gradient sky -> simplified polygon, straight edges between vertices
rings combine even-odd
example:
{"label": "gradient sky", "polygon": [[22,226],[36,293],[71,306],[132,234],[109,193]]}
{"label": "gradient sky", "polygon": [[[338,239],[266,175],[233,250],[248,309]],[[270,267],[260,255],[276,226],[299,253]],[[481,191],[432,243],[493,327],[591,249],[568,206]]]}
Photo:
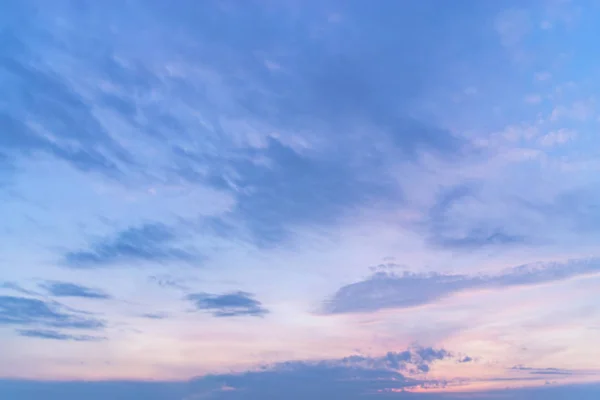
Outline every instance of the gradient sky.
{"label": "gradient sky", "polygon": [[164,0],[48,1],[0,1],[0,398],[23,400],[134,399],[155,400],[422,398],[599,399],[600,391],[600,111],[599,3],[584,0],[494,1],[294,0],[220,1]]}

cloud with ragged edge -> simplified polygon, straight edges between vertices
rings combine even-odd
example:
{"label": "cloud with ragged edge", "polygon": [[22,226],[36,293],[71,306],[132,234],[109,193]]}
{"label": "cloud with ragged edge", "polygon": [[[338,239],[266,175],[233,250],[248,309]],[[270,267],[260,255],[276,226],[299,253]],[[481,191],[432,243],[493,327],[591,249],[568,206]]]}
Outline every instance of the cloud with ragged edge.
{"label": "cloud with ragged edge", "polygon": [[199,293],[187,294],[186,299],[192,302],[197,310],[209,312],[216,317],[231,317],[246,316],[261,317],[269,313],[269,310],[264,307],[260,301],[256,300],[251,293],[239,291],[221,294]]}
{"label": "cloud with ragged edge", "polygon": [[41,287],[47,291],[51,296],[58,297],[73,297],[104,300],[111,299],[110,295],[101,290],[88,287],[72,283],[66,282],[49,281],[41,284]]}
{"label": "cloud with ragged edge", "polygon": [[565,263],[541,263],[519,266],[502,272],[496,275],[477,275],[419,274],[406,272],[402,274],[397,274],[393,272],[377,272],[366,280],[350,284],[341,288],[329,299],[324,302],[323,311],[329,314],[360,312],[370,312],[390,308],[409,308],[434,303],[453,294],[484,289],[498,290],[511,287],[528,286],[554,282],[585,275],[600,273],[600,260],[596,259],[572,260]]}
{"label": "cloud with ragged edge", "polygon": [[344,398],[362,398],[372,396],[381,396],[381,392],[392,389],[398,391],[411,389],[427,385],[432,386],[444,385],[444,382],[425,378],[431,367],[435,362],[455,357],[451,353],[443,349],[437,349],[429,347],[414,346],[402,352],[390,352],[383,356],[373,357],[356,355],[334,360],[302,361],[291,361],[263,366],[253,370],[236,374],[210,375],[197,378],[190,383],[193,392],[201,396],[218,399],[260,399],[295,398],[299,399],[339,397]]}
{"label": "cloud with ragged edge", "polygon": [[68,252],[64,256],[64,261],[67,266],[75,268],[98,268],[120,263],[134,263],[147,262],[154,263],[177,262],[175,261],[190,263],[199,262],[202,258],[199,254],[172,245],[177,236],[171,228],[163,224],[155,223],[126,229],[117,233],[112,237],[106,237],[92,243],[89,249]]}

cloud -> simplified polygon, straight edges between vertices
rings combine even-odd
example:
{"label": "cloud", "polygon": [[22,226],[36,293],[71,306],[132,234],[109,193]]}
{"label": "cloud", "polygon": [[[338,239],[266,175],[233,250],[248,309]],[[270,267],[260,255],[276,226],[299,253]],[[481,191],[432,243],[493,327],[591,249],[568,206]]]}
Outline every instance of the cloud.
{"label": "cloud", "polygon": [[188,289],[184,279],[174,277],[171,275],[165,274],[160,275],[153,275],[148,277],[149,281],[154,283],[163,288],[171,288],[180,290],[184,291]]}
{"label": "cloud", "polygon": [[367,398],[380,396],[386,391],[407,389],[428,385],[432,386],[443,385],[442,381],[424,379],[431,366],[437,361],[452,357],[449,352],[442,349],[415,347],[401,352],[390,352],[380,357],[350,356],[342,359],[309,361],[292,361],[264,366],[244,373],[221,375],[207,375],[191,382],[190,386],[197,394],[217,399],[276,399],[283,398],[300,399],[323,398]]}
{"label": "cloud", "polygon": [[5,282],[0,282],[0,289],[6,289],[14,291],[23,294],[32,295],[36,295],[38,294],[34,292],[24,288],[20,285],[14,282],[10,282],[4,281]]}
{"label": "cloud", "polygon": [[538,104],[542,101],[542,97],[538,94],[530,94],[525,97],[525,102],[529,104]]}
{"label": "cloud", "polygon": [[429,210],[423,224],[428,232],[430,242],[436,246],[460,249],[475,249],[484,247],[521,245],[528,243],[528,238],[522,235],[508,232],[500,220],[496,221],[488,216],[479,219],[473,218],[473,204],[479,202],[478,196],[480,185],[471,181],[442,190],[438,196],[435,203]]}
{"label": "cloud", "polygon": [[590,119],[593,115],[595,111],[595,102],[592,100],[579,100],[568,106],[559,105],[554,108],[550,116],[550,120],[554,122],[565,119],[569,119],[579,121],[585,121]]}
{"label": "cloud", "polygon": [[[92,111],[92,107],[59,75],[27,53],[31,50],[22,40],[14,39],[12,46],[4,46],[6,52],[0,61],[0,74],[8,84],[4,88],[6,106],[0,114],[0,130],[4,133],[0,138],[0,152],[12,155],[32,156],[37,152],[42,152],[60,159],[81,170],[88,171],[96,171],[112,177],[120,173],[119,164],[131,162],[130,156],[105,130]],[[17,54],[11,53],[12,48]]]}
{"label": "cloud", "polygon": [[69,252],[63,257],[66,265],[76,268],[96,268],[118,263],[153,262],[158,263],[178,261],[187,262],[198,262],[201,257],[189,251],[173,246],[176,236],[172,229],[163,224],[154,223],[130,228],[119,232],[113,237],[107,237],[97,241],[87,250]]}
{"label": "cloud", "polygon": [[541,263],[521,266],[513,268],[496,275],[478,275],[474,276],[462,275],[427,274],[415,274],[406,272],[402,274],[379,272],[365,280],[347,285],[341,288],[329,299],[324,304],[324,312],[333,314],[340,313],[367,312],[390,308],[408,308],[433,303],[457,293],[472,291],[480,289],[491,289],[496,290],[513,287],[534,285],[559,281],[583,275],[600,273],[600,260],[594,259],[576,260],[565,263]]}
{"label": "cloud", "polygon": [[565,369],[551,368],[536,368],[526,367],[522,365],[512,366],[511,370],[516,371],[523,371],[535,375],[573,375],[575,371]]}
{"label": "cloud", "polygon": [[0,296],[0,325],[19,326],[25,326],[36,325],[54,328],[93,329],[99,329],[105,327],[102,321],[89,317],[82,317],[73,313],[68,313],[62,310],[60,306],[53,303],[49,303],[36,299],[22,297],[4,296]]}
{"label": "cloud", "polygon": [[145,313],[141,315],[143,316],[142,317],[156,320],[165,319],[169,317],[169,315],[165,313]]}
{"label": "cloud", "polygon": [[50,295],[58,297],[76,297],[92,299],[110,299],[111,296],[100,290],[87,287],[71,283],[51,281],[52,282],[47,282],[41,285]]}
{"label": "cloud", "polygon": [[568,129],[563,128],[556,131],[549,132],[549,133],[539,138],[539,142],[542,146],[547,147],[564,144],[576,138],[577,135],[576,132]]}
{"label": "cloud", "polygon": [[[314,155],[309,152],[304,154],[274,138],[269,138],[265,148],[251,151],[245,157],[227,162],[224,171],[230,171],[226,174],[215,172],[219,185],[235,193],[237,205],[230,215],[231,219],[242,222],[252,235],[254,241],[260,245],[271,245],[276,244],[289,237],[290,226],[304,226],[312,224],[329,224],[355,207],[365,204],[374,199],[397,198],[397,194],[385,181],[371,180],[369,174],[361,175],[359,171],[345,164],[349,160],[336,160],[327,155]],[[265,159],[257,163],[256,159]]]}
{"label": "cloud", "polygon": [[86,335],[75,335],[62,333],[54,330],[23,329],[17,329],[18,336],[42,339],[65,341],[96,341],[105,340],[105,338],[101,337]]}
{"label": "cloud", "polygon": [[192,301],[197,309],[211,312],[216,317],[254,316],[261,317],[265,315],[269,312],[260,302],[253,298],[253,295],[246,292],[239,291],[218,295],[206,293],[197,293],[186,296],[186,299]]}
{"label": "cloud", "polygon": [[536,81],[546,81],[552,78],[552,74],[549,72],[545,71],[536,72],[534,76]]}
{"label": "cloud", "polygon": [[531,30],[531,18],[528,12],[522,9],[510,9],[500,13],[497,17],[495,23],[495,29],[500,38],[502,45],[508,47],[512,47],[521,43],[522,41]]}

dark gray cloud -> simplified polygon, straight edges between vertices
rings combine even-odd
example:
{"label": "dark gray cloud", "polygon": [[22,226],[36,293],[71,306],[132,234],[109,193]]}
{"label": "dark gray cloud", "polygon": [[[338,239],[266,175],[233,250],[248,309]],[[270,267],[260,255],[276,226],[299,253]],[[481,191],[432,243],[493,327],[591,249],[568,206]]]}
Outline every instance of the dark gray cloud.
{"label": "dark gray cloud", "polygon": [[18,336],[42,339],[65,341],[96,341],[105,340],[105,338],[96,336],[86,335],[77,335],[62,333],[58,331],[52,330],[28,329],[17,329]]}
{"label": "dark gray cloud", "polygon": [[374,274],[366,280],[347,285],[339,289],[324,305],[324,312],[329,313],[368,312],[388,308],[407,308],[432,303],[456,293],[479,289],[499,289],[520,286],[533,285],[558,281],[586,274],[600,273],[600,260],[594,259],[576,260],[565,263],[550,263],[526,265],[513,268],[497,275],[478,275],[474,276],[462,275],[427,274],[416,274],[406,272],[402,274],[379,272]]}
{"label": "dark gray cloud", "polygon": [[163,224],[154,223],[131,228],[118,232],[115,236],[103,238],[92,243],[89,249],[69,252],[63,257],[66,265],[76,268],[93,268],[102,267],[117,263],[155,262],[160,263],[172,261],[193,262],[199,262],[202,257],[192,252],[179,248],[173,245],[177,237],[172,229]]}
{"label": "dark gray cloud", "polygon": [[104,323],[101,321],[88,316],[83,317],[72,312],[67,312],[60,305],[31,298],[7,296],[0,296],[0,325],[17,326],[41,326],[53,328],[94,329],[100,329],[104,327]]}
{"label": "dark gray cloud", "polygon": [[100,290],[66,282],[49,281],[51,282],[46,282],[41,285],[50,295],[58,297],[76,297],[92,299],[110,299],[111,296]]}
{"label": "dark gray cloud", "polygon": [[255,299],[253,295],[249,293],[241,291],[219,294],[199,293],[189,294],[186,298],[194,303],[195,307],[199,310],[211,312],[216,317],[254,316],[259,317],[266,315],[269,311],[263,307],[261,302]]}

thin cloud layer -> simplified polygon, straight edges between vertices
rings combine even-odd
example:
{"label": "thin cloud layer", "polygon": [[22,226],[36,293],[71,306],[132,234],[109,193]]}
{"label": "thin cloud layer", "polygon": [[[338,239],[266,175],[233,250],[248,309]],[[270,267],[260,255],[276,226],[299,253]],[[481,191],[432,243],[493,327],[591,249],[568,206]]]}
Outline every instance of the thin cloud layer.
{"label": "thin cloud layer", "polygon": [[324,312],[329,314],[359,312],[370,312],[388,308],[408,308],[433,303],[453,294],[481,289],[490,289],[495,290],[519,286],[529,286],[559,281],[579,276],[600,273],[600,261],[596,259],[576,260],[566,263],[543,263],[519,266],[506,271],[498,275],[478,275],[474,276],[462,275],[427,274],[415,274],[407,272],[400,274],[384,272],[377,272],[368,279],[342,287],[324,305]]}

